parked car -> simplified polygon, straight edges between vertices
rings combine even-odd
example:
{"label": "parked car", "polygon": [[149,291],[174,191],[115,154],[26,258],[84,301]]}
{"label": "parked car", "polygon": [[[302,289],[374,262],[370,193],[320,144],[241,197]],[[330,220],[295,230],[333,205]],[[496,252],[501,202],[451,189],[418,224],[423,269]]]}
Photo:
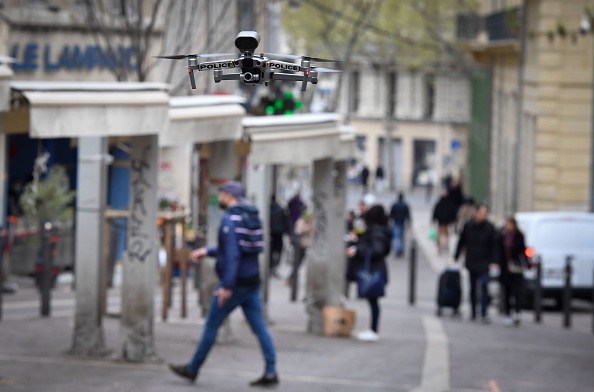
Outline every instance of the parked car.
{"label": "parked car", "polygon": [[[571,278],[573,298],[592,299],[592,294],[594,267],[594,213],[570,212],[530,212],[528,213],[517,213],[515,217],[526,238],[526,254],[533,262],[539,257],[542,263],[542,278],[543,298],[553,298],[561,307],[563,289],[565,282],[565,270],[566,260],[569,255],[572,260],[571,264],[573,270]],[[529,293],[534,290],[536,273],[534,268],[525,272],[525,276]]]}

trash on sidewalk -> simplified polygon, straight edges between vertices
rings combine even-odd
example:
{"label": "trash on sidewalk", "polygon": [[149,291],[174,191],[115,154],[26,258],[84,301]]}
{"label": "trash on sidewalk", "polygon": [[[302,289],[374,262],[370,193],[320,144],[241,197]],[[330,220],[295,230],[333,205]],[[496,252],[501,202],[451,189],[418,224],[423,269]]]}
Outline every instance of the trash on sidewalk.
{"label": "trash on sidewalk", "polygon": [[354,327],[356,318],[356,313],[352,310],[347,309],[339,306],[324,306],[322,310],[323,320],[323,334],[326,336],[350,336]]}

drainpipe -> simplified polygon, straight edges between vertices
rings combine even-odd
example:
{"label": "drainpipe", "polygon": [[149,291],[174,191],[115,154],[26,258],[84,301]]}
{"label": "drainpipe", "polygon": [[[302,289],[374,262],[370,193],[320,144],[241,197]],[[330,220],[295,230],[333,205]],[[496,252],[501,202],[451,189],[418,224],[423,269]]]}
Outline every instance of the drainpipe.
{"label": "drainpipe", "polygon": [[[520,168],[520,139],[523,123],[523,108],[524,86],[524,76],[526,53],[526,42],[528,23],[527,0],[523,0],[522,7],[522,18],[520,44],[520,55],[518,71],[517,104],[517,119],[515,137],[513,167]],[[521,178],[520,174],[520,170],[514,170],[512,188],[512,207],[513,213],[517,212],[519,207],[519,198],[520,182]]]}

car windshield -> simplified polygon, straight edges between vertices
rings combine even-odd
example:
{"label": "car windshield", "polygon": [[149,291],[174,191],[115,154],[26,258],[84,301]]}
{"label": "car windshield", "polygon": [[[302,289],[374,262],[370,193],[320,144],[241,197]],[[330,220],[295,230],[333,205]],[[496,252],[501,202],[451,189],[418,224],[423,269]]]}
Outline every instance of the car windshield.
{"label": "car windshield", "polygon": [[578,220],[566,219],[568,220],[549,220],[540,222],[536,227],[534,239],[536,246],[541,246],[559,248],[590,248],[594,249],[594,221]]}

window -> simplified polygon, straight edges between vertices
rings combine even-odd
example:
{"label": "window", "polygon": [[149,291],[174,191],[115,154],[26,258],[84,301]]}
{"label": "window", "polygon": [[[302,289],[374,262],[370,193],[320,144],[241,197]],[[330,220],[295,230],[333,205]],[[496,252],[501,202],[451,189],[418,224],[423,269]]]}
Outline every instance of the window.
{"label": "window", "polygon": [[425,102],[424,119],[430,119],[433,117],[435,101],[435,80],[434,75],[429,74],[424,77],[425,93]]}
{"label": "window", "polygon": [[359,88],[360,80],[360,75],[358,71],[354,71],[352,74],[351,83],[351,111],[355,113],[358,111],[360,98],[360,86]]}
{"label": "window", "polygon": [[390,72],[388,76],[388,87],[389,85],[388,94],[388,114],[390,117],[394,117],[396,112],[397,98],[397,87],[398,81],[396,72]]}

